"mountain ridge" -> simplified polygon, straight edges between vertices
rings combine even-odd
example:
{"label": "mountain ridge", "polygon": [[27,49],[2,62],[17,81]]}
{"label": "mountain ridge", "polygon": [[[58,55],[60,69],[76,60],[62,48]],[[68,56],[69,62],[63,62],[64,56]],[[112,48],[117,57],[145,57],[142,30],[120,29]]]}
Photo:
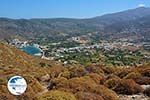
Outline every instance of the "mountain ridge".
{"label": "mountain ridge", "polygon": [[[137,20],[137,22],[143,20],[146,16],[148,21],[150,18],[150,8],[144,7],[139,7],[141,8],[132,9],[116,13],[108,14],[91,18],[86,19],[82,19],[64,18],[48,18],[44,19],[40,18],[26,19],[14,19],[4,18],[0,18],[0,38],[2,39],[15,36],[18,35],[27,39],[40,37],[44,37],[53,38],[53,36],[57,38],[61,37],[61,35],[57,33],[63,33],[70,37],[73,35],[77,36],[80,35],[90,33],[97,32],[101,35],[102,33],[106,33],[104,34],[109,35],[109,33],[114,34],[116,33],[109,31],[107,31],[107,27],[118,24],[119,27],[121,28],[121,30],[125,31],[124,27],[121,27],[119,26],[121,26],[128,22],[129,26],[135,25],[140,23],[136,23]],[[114,29],[110,29],[118,33],[119,32],[114,26]],[[143,24],[143,26],[145,22],[149,27],[149,22],[148,24],[145,20]],[[135,30],[141,27],[137,27],[133,30]],[[131,30],[129,30],[129,33],[133,31]],[[136,33],[138,33],[139,34],[137,30]],[[119,34],[123,35],[122,33]],[[132,24],[132,25],[130,24],[131,22]],[[142,27],[146,28],[145,27],[145,26]],[[148,30],[147,34],[149,32]]]}

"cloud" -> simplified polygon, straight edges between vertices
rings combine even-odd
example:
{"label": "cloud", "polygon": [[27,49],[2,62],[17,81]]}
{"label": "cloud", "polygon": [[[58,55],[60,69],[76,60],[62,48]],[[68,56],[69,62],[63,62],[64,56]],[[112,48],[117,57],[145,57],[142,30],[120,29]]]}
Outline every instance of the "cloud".
{"label": "cloud", "polygon": [[138,7],[145,7],[145,4],[139,4]]}

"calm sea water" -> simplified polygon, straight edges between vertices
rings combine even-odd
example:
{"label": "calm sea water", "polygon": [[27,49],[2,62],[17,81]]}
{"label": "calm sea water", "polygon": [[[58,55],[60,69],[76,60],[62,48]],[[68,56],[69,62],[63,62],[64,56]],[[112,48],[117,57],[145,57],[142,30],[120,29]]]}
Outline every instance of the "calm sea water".
{"label": "calm sea water", "polygon": [[20,49],[27,53],[34,56],[41,56],[42,54],[40,49],[33,46],[27,46]]}

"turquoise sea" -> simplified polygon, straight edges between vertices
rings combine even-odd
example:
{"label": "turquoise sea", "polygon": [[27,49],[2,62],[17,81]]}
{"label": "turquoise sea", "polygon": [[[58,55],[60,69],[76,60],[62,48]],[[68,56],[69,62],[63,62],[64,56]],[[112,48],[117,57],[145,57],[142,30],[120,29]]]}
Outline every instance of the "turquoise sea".
{"label": "turquoise sea", "polygon": [[36,47],[32,46],[28,46],[21,48],[21,50],[31,55],[36,56],[41,56],[42,54],[40,49]]}

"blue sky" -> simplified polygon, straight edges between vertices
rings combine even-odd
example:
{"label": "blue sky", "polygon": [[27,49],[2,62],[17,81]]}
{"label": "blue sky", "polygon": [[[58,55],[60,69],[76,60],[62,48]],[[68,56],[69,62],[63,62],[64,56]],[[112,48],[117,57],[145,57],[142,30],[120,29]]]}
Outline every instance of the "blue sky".
{"label": "blue sky", "polygon": [[105,14],[110,13],[121,11],[129,9],[136,8],[139,6],[143,6],[150,7],[150,0],[0,0],[0,17],[17,18],[57,18],[61,17],[72,18],[88,18],[98,16]]}

